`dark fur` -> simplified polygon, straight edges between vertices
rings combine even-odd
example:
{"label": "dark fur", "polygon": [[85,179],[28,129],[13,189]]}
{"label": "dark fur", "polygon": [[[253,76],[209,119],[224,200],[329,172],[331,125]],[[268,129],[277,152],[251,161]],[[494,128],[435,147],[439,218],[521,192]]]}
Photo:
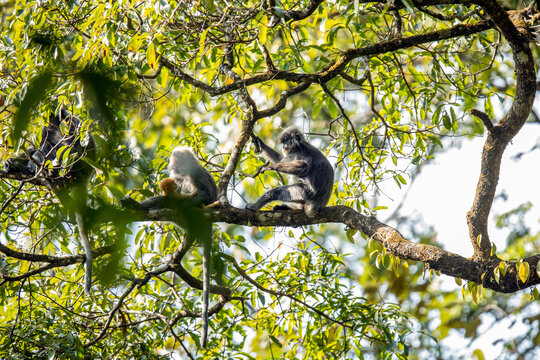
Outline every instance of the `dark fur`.
{"label": "dark fur", "polygon": [[[254,203],[248,204],[246,208],[252,210],[258,210],[271,201],[277,200],[300,205],[308,215],[313,216],[323,207],[327,204],[330,198],[334,181],[334,172],[332,166],[322,152],[307,142],[302,132],[293,126],[284,130],[278,140],[283,146],[284,156],[268,146],[258,137],[254,137],[255,144],[272,163],[263,170],[273,170],[295,176],[295,184],[276,187],[265,193]],[[282,205],[278,209],[285,209],[286,207]]]}
{"label": "dark fur", "polygon": [[[50,114],[48,125],[42,128],[42,135],[40,144],[38,149],[32,148],[28,150],[28,154],[24,154],[5,160],[4,167],[7,173],[23,173],[34,176],[38,174],[49,179],[61,201],[73,208],[76,222],[79,230],[81,244],[85,251],[85,292],[89,294],[91,286],[93,255],[85,227],[86,209],[86,182],[93,172],[92,167],[83,161],[78,160],[84,156],[95,159],[95,142],[90,134],[87,144],[83,145],[78,137],[81,121],[67,111],[62,109],[58,115]],[[76,154],[77,158],[66,173],[60,177],[60,171],[64,165],[60,163],[55,164],[61,160],[65,150],[57,155],[58,150],[66,145],[71,148],[71,154]],[[63,135],[60,126],[62,121],[68,122],[68,133]],[[54,163],[52,169],[45,165],[48,160]]]}
{"label": "dark fur", "polygon": [[[32,175],[36,175],[41,169],[47,161],[53,162],[57,159],[57,151],[64,146],[69,146],[71,149],[71,153],[75,153],[79,156],[86,156],[90,158],[95,158],[95,144],[93,139],[90,135],[87,145],[83,146],[77,136],[80,128],[81,122],[77,117],[73,116],[67,111],[62,109],[59,115],[50,114],[48,125],[42,128],[42,135],[40,144],[38,149],[32,148],[28,149],[28,155],[24,154],[13,158],[7,159],[3,165],[7,173],[24,173]],[[49,177],[58,185],[62,182],[66,183],[81,180],[86,180],[92,173],[92,167],[82,161],[76,161],[62,179],[59,178],[59,174],[62,164],[56,165],[49,171],[41,174],[45,177]],[[61,121],[66,121],[69,125],[68,130],[68,134],[63,134],[60,128]],[[61,160],[63,152],[58,157]]]}

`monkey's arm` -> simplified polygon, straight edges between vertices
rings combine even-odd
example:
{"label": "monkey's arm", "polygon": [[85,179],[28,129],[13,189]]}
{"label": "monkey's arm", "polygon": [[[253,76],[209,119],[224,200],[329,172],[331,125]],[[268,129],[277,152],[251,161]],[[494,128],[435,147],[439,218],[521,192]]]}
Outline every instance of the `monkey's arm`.
{"label": "monkey's arm", "polygon": [[280,172],[301,177],[307,176],[308,172],[309,174],[310,165],[307,161],[303,160],[294,160],[289,162],[282,162],[274,164],[267,166],[266,169],[270,170],[274,170]]}
{"label": "monkey's arm", "polygon": [[191,177],[195,187],[196,191],[193,195],[196,202],[200,202],[204,205],[208,205],[217,201],[217,187],[215,181],[210,173],[201,167],[201,170],[199,174]]}
{"label": "monkey's arm", "polygon": [[281,161],[283,157],[280,153],[265,144],[259,137],[255,136],[253,136],[253,140],[256,146],[256,147],[260,148],[264,156],[268,159],[273,163],[277,163]]}

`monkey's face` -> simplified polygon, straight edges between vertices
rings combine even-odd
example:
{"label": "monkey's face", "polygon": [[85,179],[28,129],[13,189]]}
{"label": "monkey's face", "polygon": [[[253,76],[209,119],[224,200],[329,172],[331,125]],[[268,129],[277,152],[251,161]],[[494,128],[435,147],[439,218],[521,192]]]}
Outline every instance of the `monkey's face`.
{"label": "monkey's face", "polygon": [[173,178],[166,178],[162,180],[161,180],[159,184],[159,186],[162,191],[162,195],[166,196],[170,196],[174,194],[177,190],[177,186]]}
{"label": "monkey's face", "polygon": [[280,138],[280,142],[282,146],[283,153],[288,154],[293,152],[297,150],[300,146],[304,140],[303,135],[298,129],[294,128],[290,129],[286,129],[281,135]]}

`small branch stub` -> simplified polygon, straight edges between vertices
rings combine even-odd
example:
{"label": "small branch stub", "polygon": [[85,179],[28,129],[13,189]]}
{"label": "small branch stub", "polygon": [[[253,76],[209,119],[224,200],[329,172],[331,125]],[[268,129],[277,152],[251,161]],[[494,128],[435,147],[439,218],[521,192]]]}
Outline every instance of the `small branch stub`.
{"label": "small branch stub", "polygon": [[478,118],[483,122],[487,129],[489,133],[492,133],[494,126],[489,117],[486,113],[476,109],[472,109],[470,112],[472,115]]}

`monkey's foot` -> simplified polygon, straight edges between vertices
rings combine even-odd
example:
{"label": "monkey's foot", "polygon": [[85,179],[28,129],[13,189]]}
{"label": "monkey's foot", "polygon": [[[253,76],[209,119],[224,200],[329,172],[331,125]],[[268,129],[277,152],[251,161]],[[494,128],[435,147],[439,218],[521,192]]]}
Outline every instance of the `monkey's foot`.
{"label": "monkey's foot", "polygon": [[253,203],[249,203],[244,207],[247,209],[253,211],[257,211],[260,209]]}
{"label": "monkey's foot", "polygon": [[293,208],[287,205],[277,205],[273,207],[273,210],[294,210]]}
{"label": "monkey's foot", "polygon": [[123,207],[127,209],[139,210],[143,210],[143,208],[141,204],[135,200],[131,198],[132,197],[128,194],[120,201]]}

